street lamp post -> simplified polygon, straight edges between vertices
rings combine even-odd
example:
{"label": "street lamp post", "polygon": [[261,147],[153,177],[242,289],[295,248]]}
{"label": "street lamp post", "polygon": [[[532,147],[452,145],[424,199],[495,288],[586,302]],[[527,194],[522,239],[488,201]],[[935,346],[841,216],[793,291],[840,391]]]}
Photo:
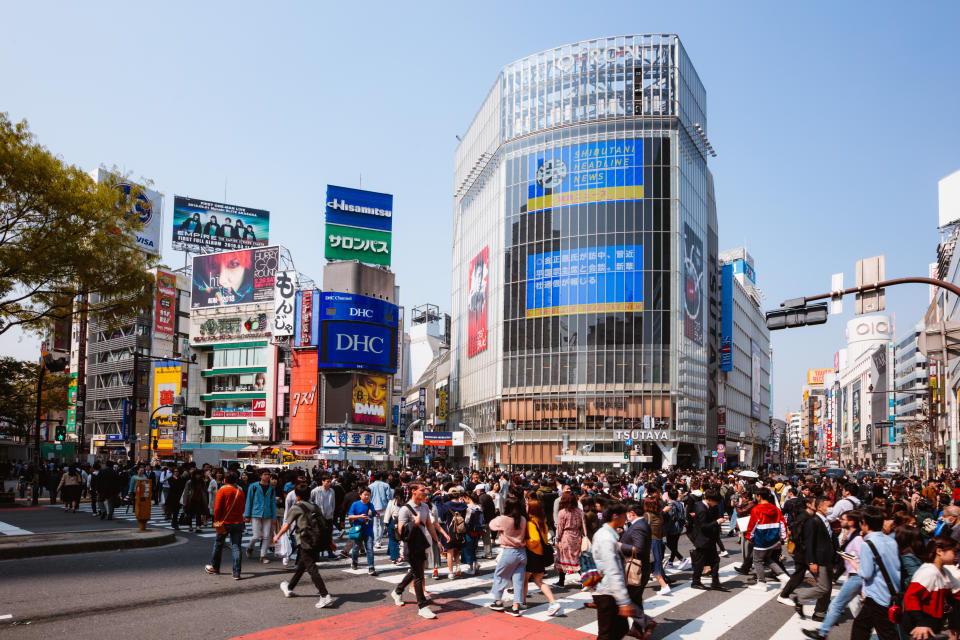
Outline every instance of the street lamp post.
{"label": "street lamp post", "polygon": [[506,425],[506,429],[508,433],[508,469],[512,474],[512,448],[515,442],[514,437],[514,432],[515,426],[512,421],[508,421]]}

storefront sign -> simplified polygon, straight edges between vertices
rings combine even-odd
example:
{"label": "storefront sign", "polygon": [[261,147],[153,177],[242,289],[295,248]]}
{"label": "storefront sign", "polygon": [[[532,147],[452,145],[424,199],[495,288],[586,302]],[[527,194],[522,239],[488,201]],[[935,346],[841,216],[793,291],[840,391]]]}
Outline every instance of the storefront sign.
{"label": "storefront sign", "polygon": [[250,420],[247,424],[247,432],[246,436],[248,441],[253,442],[269,442],[271,438],[270,420]]}
{"label": "storefront sign", "polygon": [[296,271],[292,270],[278,271],[274,281],[274,306],[275,310],[272,331],[274,336],[291,336],[294,331],[295,295]]}
{"label": "storefront sign", "polygon": [[205,318],[198,318],[194,327],[196,331],[191,331],[191,344],[232,341],[272,336],[267,313],[255,313],[250,315],[240,316]]}
{"label": "storefront sign", "polygon": [[349,449],[386,449],[387,434],[380,432],[352,430],[324,429],[321,432],[321,448],[337,448],[344,446]]}

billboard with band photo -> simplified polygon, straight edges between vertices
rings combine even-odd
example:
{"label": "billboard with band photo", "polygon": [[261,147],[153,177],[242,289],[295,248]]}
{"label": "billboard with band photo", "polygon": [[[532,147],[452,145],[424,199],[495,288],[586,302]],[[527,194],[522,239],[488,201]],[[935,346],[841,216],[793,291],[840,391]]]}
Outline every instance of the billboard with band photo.
{"label": "billboard with band photo", "polygon": [[174,201],[172,244],[174,249],[196,253],[205,253],[258,247],[267,245],[269,237],[269,211],[179,196],[175,196]]}
{"label": "billboard with band photo", "polygon": [[353,423],[357,424],[386,425],[387,400],[389,384],[388,375],[372,374],[357,374],[355,380],[352,399],[353,413]]}
{"label": "billboard with band photo", "polygon": [[489,272],[489,247],[484,247],[478,255],[474,257],[470,264],[468,272],[468,333],[467,356],[471,357],[487,349],[487,315]]}
{"label": "billboard with band photo", "polygon": [[275,277],[279,261],[279,248],[275,246],[195,256],[193,262],[191,308],[195,309],[261,302],[273,303],[274,295]]}

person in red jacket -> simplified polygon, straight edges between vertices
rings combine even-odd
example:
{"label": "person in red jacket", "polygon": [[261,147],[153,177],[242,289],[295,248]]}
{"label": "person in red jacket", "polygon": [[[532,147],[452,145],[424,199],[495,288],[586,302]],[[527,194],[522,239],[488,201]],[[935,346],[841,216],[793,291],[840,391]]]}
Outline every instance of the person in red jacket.
{"label": "person in red jacket", "polygon": [[[914,640],[926,640],[940,633],[944,625],[946,605],[949,602],[956,609],[955,595],[960,591],[960,583],[945,567],[956,564],[958,545],[956,541],[944,536],[936,538],[928,543],[928,555],[929,561],[920,566],[914,574],[904,594],[903,606],[902,637],[908,636]],[[952,637],[956,633],[955,624],[951,624]]]}
{"label": "person in red jacket", "polygon": [[753,543],[753,564],[757,582],[749,588],[766,591],[766,573],[768,569],[780,582],[786,582],[788,577],[775,562],[779,556],[782,542],[786,540],[786,524],[781,511],[775,504],[773,495],[769,488],[763,488],[756,492],[759,503],[751,510],[749,522],[745,534],[746,538]]}
{"label": "person in red jacket", "polygon": [[207,574],[218,574],[224,544],[229,536],[230,546],[233,556],[233,578],[239,581],[241,572],[241,544],[244,525],[244,511],[246,503],[244,492],[238,487],[239,477],[236,471],[229,471],[225,478],[226,485],[217,491],[213,517],[214,526],[217,532],[211,562],[204,567]]}

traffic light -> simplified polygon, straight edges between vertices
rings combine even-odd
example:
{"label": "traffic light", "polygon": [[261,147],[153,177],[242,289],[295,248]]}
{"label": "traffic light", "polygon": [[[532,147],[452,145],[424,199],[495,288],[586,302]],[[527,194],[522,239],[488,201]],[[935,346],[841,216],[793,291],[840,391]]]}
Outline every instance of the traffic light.
{"label": "traffic light", "polygon": [[625,460],[629,460],[629,451],[624,451],[624,458]]}
{"label": "traffic light", "polygon": [[62,442],[65,440],[66,432],[66,427],[63,425],[57,425],[55,432],[55,440],[58,442]]}
{"label": "traffic light", "polygon": [[158,440],[155,436],[152,440],[151,448],[155,451],[158,449]]}
{"label": "traffic light", "polygon": [[827,322],[829,314],[827,303],[804,305],[801,299],[784,302],[784,308],[766,312],[766,326],[768,330],[775,330],[822,324]]}

